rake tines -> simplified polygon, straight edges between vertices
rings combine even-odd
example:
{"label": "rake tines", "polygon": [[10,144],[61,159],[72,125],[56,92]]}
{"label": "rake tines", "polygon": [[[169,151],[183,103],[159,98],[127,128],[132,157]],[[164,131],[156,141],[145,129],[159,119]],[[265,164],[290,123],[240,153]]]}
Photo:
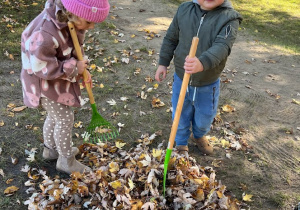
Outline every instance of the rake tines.
{"label": "rake tines", "polygon": [[119,131],[113,126],[99,115],[95,113],[94,113],[92,117],[92,120],[87,129],[87,133],[88,132],[90,136],[89,140],[90,138],[91,143],[95,143],[102,142],[114,139],[118,136],[119,136]]}
{"label": "rake tines", "polygon": [[114,139],[118,136],[119,136],[119,133],[117,129],[111,126],[109,127],[100,126],[102,127],[93,126],[89,126],[87,130],[87,131],[90,135],[89,139],[91,143],[97,143],[107,141]]}
{"label": "rake tines", "polygon": [[111,140],[119,136],[119,131],[112,125],[101,116],[97,111],[95,104],[93,104],[91,105],[92,109],[92,118],[90,123],[87,129],[87,131],[90,136],[89,141],[92,143],[96,143]]}

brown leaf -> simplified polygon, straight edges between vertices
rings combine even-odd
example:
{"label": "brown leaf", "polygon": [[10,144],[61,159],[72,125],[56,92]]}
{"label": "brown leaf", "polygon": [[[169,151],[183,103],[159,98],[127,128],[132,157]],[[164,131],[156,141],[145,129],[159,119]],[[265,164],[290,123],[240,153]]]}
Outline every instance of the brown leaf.
{"label": "brown leaf", "polygon": [[6,184],[10,184],[14,179],[8,179],[7,181],[6,179]]}
{"label": "brown leaf", "polygon": [[15,186],[11,186],[9,187],[4,190],[4,194],[8,196],[12,195],[14,193],[19,190],[19,188]]}

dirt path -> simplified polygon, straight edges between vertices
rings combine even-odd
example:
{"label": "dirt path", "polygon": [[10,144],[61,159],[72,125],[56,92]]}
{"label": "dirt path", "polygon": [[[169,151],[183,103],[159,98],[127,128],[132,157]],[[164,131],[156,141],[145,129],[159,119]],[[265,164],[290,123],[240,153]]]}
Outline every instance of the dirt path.
{"label": "dirt path", "polygon": [[[234,107],[237,111],[222,116],[223,120],[230,123],[235,122],[236,127],[241,127],[249,131],[243,137],[253,149],[252,153],[237,152],[233,154],[231,159],[225,158],[225,150],[216,148],[216,152],[213,157],[201,157],[196,149],[192,149],[191,153],[202,165],[211,165],[214,160],[220,161],[220,166],[216,168],[218,179],[222,180],[224,184],[240,198],[243,192],[253,195],[252,209],[291,209],[293,204],[298,203],[300,195],[299,191],[300,181],[299,177],[300,171],[300,125],[299,121],[300,111],[300,104],[291,103],[293,99],[300,102],[300,91],[299,80],[300,61],[299,56],[288,54],[271,46],[263,45],[244,31],[240,31],[239,35],[225,69],[222,80],[230,79],[231,83],[222,83],[222,89],[220,101],[220,106],[228,104]],[[122,1],[110,1],[114,7],[111,14],[116,18],[115,23],[122,33],[128,36],[144,29],[152,30],[161,34],[161,38],[152,40],[148,42],[142,37],[137,37],[131,42],[129,38],[126,44],[130,45],[138,41],[146,43],[148,48],[155,49],[156,54],[159,51],[163,36],[176,10],[176,6],[169,4],[162,4],[157,0],[152,1],[140,0],[126,0]],[[171,80],[170,74],[166,83]],[[170,100],[165,97],[164,101]]]}

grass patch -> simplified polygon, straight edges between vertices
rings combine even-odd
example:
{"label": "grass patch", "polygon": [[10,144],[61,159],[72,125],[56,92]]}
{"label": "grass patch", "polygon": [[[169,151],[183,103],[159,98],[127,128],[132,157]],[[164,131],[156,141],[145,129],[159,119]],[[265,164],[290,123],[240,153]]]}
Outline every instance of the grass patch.
{"label": "grass patch", "polygon": [[274,205],[278,207],[282,207],[284,206],[286,201],[288,201],[289,197],[289,196],[283,193],[279,192],[280,193],[276,193],[270,197],[269,201],[274,204]]}
{"label": "grass patch", "polygon": [[299,2],[296,0],[263,0],[259,1],[249,0],[232,0],[235,9],[241,13],[244,19],[241,27],[245,27],[249,32],[255,35],[260,39],[268,44],[277,45],[292,52],[296,54],[300,52],[300,33],[299,29],[300,27],[300,23]]}

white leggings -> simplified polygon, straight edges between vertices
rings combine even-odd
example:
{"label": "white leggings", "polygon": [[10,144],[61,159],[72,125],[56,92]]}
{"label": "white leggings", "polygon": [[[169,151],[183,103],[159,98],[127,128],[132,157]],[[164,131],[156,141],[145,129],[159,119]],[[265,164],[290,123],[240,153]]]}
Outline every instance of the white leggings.
{"label": "white leggings", "polygon": [[73,142],[72,141],[72,130],[74,122],[74,115],[73,111],[71,107],[56,102],[42,96],[41,101],[42,106],[47,112],[47,117],[43,127],[43,131],[44,143],[46,147],[57,150],[59,154],[66,157],[71,155]]}

